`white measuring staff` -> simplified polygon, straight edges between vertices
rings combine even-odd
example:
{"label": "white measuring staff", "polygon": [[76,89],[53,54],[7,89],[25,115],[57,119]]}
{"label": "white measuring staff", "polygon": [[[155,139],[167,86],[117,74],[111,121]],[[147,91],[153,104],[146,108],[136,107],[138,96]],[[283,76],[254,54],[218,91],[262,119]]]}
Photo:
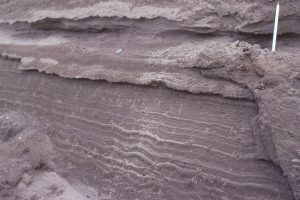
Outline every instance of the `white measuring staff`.
{"label": "white measuring staff", "polygon": [[273,36],[272,51],[275,51],[276,49],[277,34],[278,30],[278,25],[279,15],[280,5],[278,0],[277,2],[276,11],[275,20],[274,31]]}

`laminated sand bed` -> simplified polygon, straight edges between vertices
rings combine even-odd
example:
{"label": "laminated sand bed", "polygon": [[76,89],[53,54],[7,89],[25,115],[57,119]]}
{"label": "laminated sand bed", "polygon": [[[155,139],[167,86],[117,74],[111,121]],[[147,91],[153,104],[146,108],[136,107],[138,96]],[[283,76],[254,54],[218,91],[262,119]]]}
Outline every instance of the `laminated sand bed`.
{"label": "laminated sand bed", "polygon": [[299,106],[300,100],[299,17],[299,3],[295,1],[282,1],[282,13],[280,19],[278,52],[273,53],[264,47],[271,47],[272,18],[274,10],[273,1],[200,1],[158,1],[149,2],[135,1],[91,1],[84,5],[79,1],[31,1],[2,1],[0,5],[0,47],[0,199],[8,200],[15,199],[115,199],[255,199],[286,200],[299,199],[300,183],[300,135]]}

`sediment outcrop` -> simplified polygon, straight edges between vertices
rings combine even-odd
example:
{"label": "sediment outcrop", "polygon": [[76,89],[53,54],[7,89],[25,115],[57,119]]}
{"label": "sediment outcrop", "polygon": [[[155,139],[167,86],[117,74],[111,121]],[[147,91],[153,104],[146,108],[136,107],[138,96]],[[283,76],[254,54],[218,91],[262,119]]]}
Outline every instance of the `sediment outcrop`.
{"label": "sediment outcrop", "polygon": [[6,164],[0,164],[0,196],[5,199],[47,198],[52,199],[256,199],[300,199],[300,111],[300,80],[299,33],[300,3],[296,1],[281,1],[281,9],[278,49],[276,53],[269,51],[273,22],[275,1],[267,1],[92,1],[87,2],[77,1],[8,1],[0,1],[0,23],[0,146],[1,150],[0,157]]}

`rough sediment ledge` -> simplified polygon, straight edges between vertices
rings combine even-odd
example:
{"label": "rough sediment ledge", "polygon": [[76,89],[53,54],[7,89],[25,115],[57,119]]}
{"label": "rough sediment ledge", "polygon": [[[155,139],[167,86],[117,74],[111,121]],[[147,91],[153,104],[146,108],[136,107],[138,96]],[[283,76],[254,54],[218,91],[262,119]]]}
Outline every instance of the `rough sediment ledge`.
{"label": "rough sediment ledge", "polygon": [[[0,42],[1,66],[0,70],[1,150],[0,158],[11,164],[1,165],[0,196],[6,199],[36,197],[90,199],[108,198],[117,199],[250,199],[300,199],[300,135],[299,109],[300,63],[298,50],[300,25],[299,21],[300,5],[298,1],[282,1],[282,11],[280,33],[285,35],[279,43],[279,53],[274,53],[262,48],[271,39],[262,36],[272,32],[273,1],[234,1],[174,2],[167,1],[148,3],[137,1],[92,1],[84,5],[70,1],[62,3],[54,1],[6,1],[1,3],[0,20]],[[48,147],[42,151],[29,140],[36,137],[36,143]],[[44,187],[39,186],[44,181]]]}
{"label": "rough sediment ledge", "polygon": [[[135,20],[163,18],[176,23],[184,29],[184,27],[205,32],[227,31],[264,34],[272,32],[272,24],[274,12],[274,1],[270,0],[258,1],[240,1],[236,0],[224,1],[208,0],[210,1],[178,1],[146,2],[137,0],[121,1],[114,0],[112,1],[92,1],[87,3],[68,1],[63,4],[58,1],[42,1],[34,0],[29,2],[17,1],[2,2],[2,9],[0,13],[2,23],[8,23],[12,24],[16,22],[38,23],[48,19],[65,20],[63,19],[79,21],[92,17],[107,18],[125,18]],[[285,33],[299,33],[300,29],[298,22],[300,10],[299,2],[296,0],[281,0],[282,7],[281,18],[283,22],[278,32]],[[64,27],[68,28],[68,24],[63,23]]]}

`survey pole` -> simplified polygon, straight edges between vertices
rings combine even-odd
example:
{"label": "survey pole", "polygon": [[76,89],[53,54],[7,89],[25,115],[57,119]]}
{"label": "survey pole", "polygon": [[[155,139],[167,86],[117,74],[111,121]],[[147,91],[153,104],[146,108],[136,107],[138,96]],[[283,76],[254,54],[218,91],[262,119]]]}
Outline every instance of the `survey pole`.
{"label": "survey pole", "polygon": [[272,51],[276,51],[277,34],[278,30],[278,23],[279,17],[280,7],[279,0],[277,2],[276,9],[275,20],[274,27],[273,38],[272,47]]}

